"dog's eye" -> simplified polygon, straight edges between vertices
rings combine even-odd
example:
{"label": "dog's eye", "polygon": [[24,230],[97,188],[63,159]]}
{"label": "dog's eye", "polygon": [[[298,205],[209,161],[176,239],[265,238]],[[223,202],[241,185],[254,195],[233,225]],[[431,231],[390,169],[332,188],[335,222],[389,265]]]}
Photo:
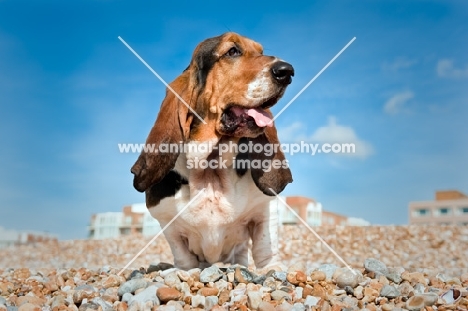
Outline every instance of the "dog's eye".
{"label": "dog's eye", "polygon": [[225,55],[231,57],[239,56],[241,55],[241,51],[236,47],[232,47]]}

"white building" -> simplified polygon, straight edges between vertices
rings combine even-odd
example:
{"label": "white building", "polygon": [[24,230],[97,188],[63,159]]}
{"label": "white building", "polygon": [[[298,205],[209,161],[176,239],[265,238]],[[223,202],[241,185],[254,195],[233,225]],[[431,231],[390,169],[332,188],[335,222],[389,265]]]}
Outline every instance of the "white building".
{"label": "white building", "polygon": [[149,213],[144,203],[139,203],[124,207],[122,212],[109,212],[94,214],[91,218],[91,223],[88,229],[90,239],[100,239],[113,238],[134,233],[140,233],[146,236],[155,235],[161,230],[159,223]]}

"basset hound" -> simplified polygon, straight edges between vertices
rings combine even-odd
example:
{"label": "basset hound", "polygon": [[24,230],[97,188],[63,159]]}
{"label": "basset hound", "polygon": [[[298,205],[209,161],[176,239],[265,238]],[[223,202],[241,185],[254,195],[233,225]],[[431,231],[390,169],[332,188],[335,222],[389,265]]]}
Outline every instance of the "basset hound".
{"label": "basset hound", "polygon": [[175,266],[182,269],[205,267],[217,262],[248,265],[248,252],[250,238],[252,242],[252,256],[257,268],[278,264],[278,215],[276,204],[270,204],[276,193],[280,193],[293,179],[283,153],[277,148],[272,152],[265,152],[267,145],[278,145],[279,141],[269,108],[276,104],[291,81],[295,71],[291,65],[275,57],[263,55],[263,48],[259,43],[235,33],[230,32],[203,41],[196,47],[189,65],[170,85],[155,122],[145,143],[156,147],[154,152],[143,151],[131,169],[134,176],[134,188],[146,194],[146,204],[151,214],[164,228],[193,198],[197,197],[167,228],[164,233],[173,253]]}

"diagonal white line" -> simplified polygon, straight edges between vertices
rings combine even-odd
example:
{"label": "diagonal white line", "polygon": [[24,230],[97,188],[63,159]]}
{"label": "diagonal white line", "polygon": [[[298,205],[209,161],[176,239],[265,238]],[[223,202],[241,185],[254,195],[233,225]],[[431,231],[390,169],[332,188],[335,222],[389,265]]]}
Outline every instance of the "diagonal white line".
{"label": "diagonal white line", "polygon": [[159,231],[144,247],[131,259],[125,267],[121,269],[117,275],[119,276],[146,250],[162,233],[166,230],[168,226],[172,224],[172,222],[176,220],[198,197],[202,193],[206,190],[205,189],[204,187],[200,192],[193,197],[179,212],[172,218],[170,222],[166,224],[166,226]]}
{"label": "diagonal white line", "polygon": [[181,100],[184,105],[196,116],[205,124],[208,124],[189,106],[186,102],[168,83],[166,83],[164,79],[146,63],[139,54],[134,51],[125,41],[125,40],[118,36],[118,38],[135,56],[153,73],[170,91],[180,100]]}
{"label": "diagonal white line", "polygon": [[357,37],[352,37],[354,38],[334,56],[317,74],[299,91],[281,110],[270,122],[270,124],[275,120],[304,92],[321,74],[339,57],[353,42],[356,38]]}
{"label": "diagonal white line", "polygon": [[296,218],[300,221],[325,245],[342,263],[355,275],[357,274],[333,249],[329,246],[327,242],[322,239],[310,226],[307,222],[302,219],[283,199],[271,188],[269,188],[272,193],[291,211]]}

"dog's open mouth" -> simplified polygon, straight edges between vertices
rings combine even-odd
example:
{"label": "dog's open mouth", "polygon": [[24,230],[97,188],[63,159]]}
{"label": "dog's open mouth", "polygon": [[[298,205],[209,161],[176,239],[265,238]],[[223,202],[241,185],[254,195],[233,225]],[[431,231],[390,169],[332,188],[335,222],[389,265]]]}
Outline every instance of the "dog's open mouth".
{"label": "dog's open mouth", "polygon": [[273,106],[278,101],[279,97],[272,97],[261,105],[257,107],[245,107],[238,105],[234,104],[230,104],[223,112],[222,119],[225,129],[229,131],[237,129],[239,127],[243,127],[252,128],[256,126],[260,128],[269,127],[273,127],[273,119],[271,113],[266,110]]}

